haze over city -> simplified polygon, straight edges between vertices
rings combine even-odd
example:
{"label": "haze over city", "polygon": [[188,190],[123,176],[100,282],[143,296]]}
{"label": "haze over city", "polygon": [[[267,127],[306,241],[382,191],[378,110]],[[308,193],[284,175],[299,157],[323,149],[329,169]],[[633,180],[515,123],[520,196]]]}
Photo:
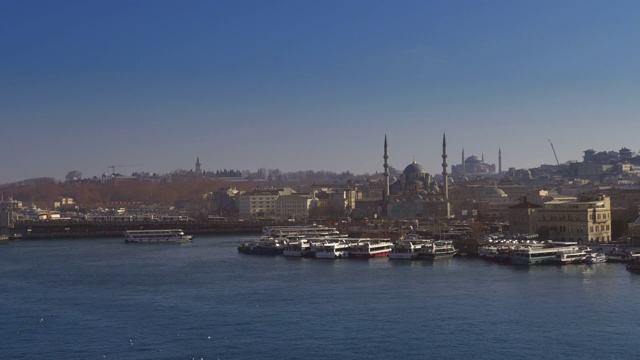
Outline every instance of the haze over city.
{"label": "haze over city", "polygon": [[369,1],[4,1],[0,13],[0,107],[2,168],[0,184],[33,177],[63,178],[70,169],[82,172],[85,177],[109,172],[109,165],[137,165],[121,170],[159,172],[193,168],[197,156],[204,170],[275,168],[287,171],[311,169],[358,173],[382,172],[383,136],[388,135],[390,165],[400,169],[415,159],[431,173],[440,173],[442,134],[446,132],[450,165],[459,163],[462,147],[467,155],[484,155],[487,162],[497,163],[498,148],[502,149],[503,167],[523,168],[556,163],[548,139],[553,141],[560,162],[580,160],[585,149],[639,151],[635,129],[639,109],[639,2],[565,1]]}

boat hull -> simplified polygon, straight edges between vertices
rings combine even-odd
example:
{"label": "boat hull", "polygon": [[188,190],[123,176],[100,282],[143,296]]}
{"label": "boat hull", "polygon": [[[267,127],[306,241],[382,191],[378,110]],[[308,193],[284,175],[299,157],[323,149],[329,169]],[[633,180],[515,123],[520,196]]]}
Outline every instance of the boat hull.
{"label": "boat hull", "polygon": [[450,258],[457,254],[457,251],[451,251],[453,252],[441,253],[434,254],[430,253],[423,253],[419,255],[419,258],[422,259],[429,260],[433,260],[445,258]]}
{"label": "boat hull", "polygon": [[314,256],[318,259],[336,259],[347,258],[348,256],[348,252],[316,252]]}
{"label": "boat hull", "polygon": [[389,258],[389,259],[396,260],[412,260],[417,258],[418,257],[418,253],[413,252],[401,253],[396,252],[392,252],[388,254]]}
{"label": "boat hull", "polygon": [[391,250],[384,250],[386,251],[372,252],[368,253],[352,252],[349,255],[350,258],[369,258],[384,257],[388,256],[391,252]]}

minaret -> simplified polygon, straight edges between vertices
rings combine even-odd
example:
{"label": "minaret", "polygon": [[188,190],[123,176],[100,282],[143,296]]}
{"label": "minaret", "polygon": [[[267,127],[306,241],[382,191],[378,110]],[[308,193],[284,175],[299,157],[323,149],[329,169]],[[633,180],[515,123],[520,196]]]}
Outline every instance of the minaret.
{"label": "minaret", "polygon": [[501,148],[499,148],[499,162],[498,173],[501,174],[502,172],[502,163]]}
{"label": "minaret", "polygon": [[384,160],[384,172],[385,184],[383,196],[383,207],[387,208],[386,207],[386,206],[390,192],[390,182],[389,177],[390,179],[388,160],[388,151],[387,138],[385,134],[384,147],[384,154],[383,158]]}
{"label": "minaret", "polygon": [[462,167],[462,174],[464,175],[466,174],[465,163],[465,158],[464,147],[462,150],[462,163],[461,161]]}
{"label": "minaret", "polygon": [[195,164],[195,172],[196,174],[200,174],[201,172],[201,164],[199,160],[199,158],[198,156]]}
{"label": "minaret", "polygon": [[446,143],[446,134],[443,134],[443,150],[442,157],[443,161],[442,165],[443,171],[442,173],[443,177],[443,185],[444,197],[446,204],[446,218],[450,218],[450,207],[448,195],[449,195],[448,186],[447,160]]}

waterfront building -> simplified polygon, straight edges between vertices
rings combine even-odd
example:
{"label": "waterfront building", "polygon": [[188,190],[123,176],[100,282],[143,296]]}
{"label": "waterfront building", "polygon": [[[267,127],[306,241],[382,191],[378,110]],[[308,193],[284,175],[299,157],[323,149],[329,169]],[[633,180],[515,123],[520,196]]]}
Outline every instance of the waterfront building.
{"label": "waterfront building", "polygon": [[363,191],[356,186],[313,185],[312,190],[315,206],[318,207],[332,206],[338,208],[342,208],[344,211],[349,212],[355,208],[356,201],[363,199]]}
{"label": "waterfront building", "polygon": [[309,210],[313,203],[311,194],[299,194],[290,188],[273,189],[269,188],[267,189],[256,189],[250,192],[236,195],[238,212],[240,217],[271,217],[283,219],[303,219],[309,217]]}
{"label": "waterfront building", "polygon": [[575,241],[581,243],[605,243],[611,241],[611,211],[610,198],[602,194],[581,194],[576,198],[559,195],[556,197],[540,190],[538,198],[534,196],[525,198],[523,202],[514,206],[510,207],[510,215],[511,231],[515,233],[531,233],[533,228],[544,237],[555,241]]}
{"label": "waterfront building", "polygon": [[282,219],[306,219],[309,215],[309,210],[312,203],[312,198],[308,195],[301,195],[294,194],[290,195],[279,195],[275,201],[275,216]]}
{"label": "waterfront building", "polygon": [[237,207],[239,212],[239,216],[243,217],[262,216],[276,216],[276,206],[275,202],[280,195],[289,195],[293,193],[293,189],[287,188],[283,189],[257,189],[251,192],[241,194],[237,196]]}
{"label": "waterfront building", "polygon": [[525,200],[509,208],[509,220],[510,230],[512,233],[527,234],[532,234],[537,232],[537,222],[534,213],[543,206],[531,203],[524,199]]}

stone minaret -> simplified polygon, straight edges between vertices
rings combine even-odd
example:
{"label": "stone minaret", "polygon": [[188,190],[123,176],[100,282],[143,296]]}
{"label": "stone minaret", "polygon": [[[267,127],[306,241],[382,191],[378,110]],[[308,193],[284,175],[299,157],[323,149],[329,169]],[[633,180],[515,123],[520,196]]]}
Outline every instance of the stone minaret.
{"label": "stone minaret", "polygon": [[387,203],[390,191],[390,181],[389,179],[390,177],[388,161],[388,151],[387,138],[385,134],[384,147],[384,154],[383,158],[384,160],[384,172],[385,184],[383,196],[383,206],[387,207],[386,206],[386,202]]}
{"label": "stone minaret", "polygon": [[464,175],[466,174],[465,163],[465,158],[464,147],[462,150],[462,163],[461,161],[462,167],[462,174]]}
{"label": "stone minaret", "polygon": [[502,172],[502,161],[501,150],[499,147],[499,158],[498,173],[501,174]]}
{"label": "stone minaret", "polygon": [[450,210],[449,197],[448,199],[449,194],[448,181],[447,163],[446,140],[446,134],[443,134],[443,150],[442,157],[443,161],[442,165],[443,171],[442,173],[443,177],[443,187],[444,197],[446,204],[446,217],[449,218],[450,216]]}

